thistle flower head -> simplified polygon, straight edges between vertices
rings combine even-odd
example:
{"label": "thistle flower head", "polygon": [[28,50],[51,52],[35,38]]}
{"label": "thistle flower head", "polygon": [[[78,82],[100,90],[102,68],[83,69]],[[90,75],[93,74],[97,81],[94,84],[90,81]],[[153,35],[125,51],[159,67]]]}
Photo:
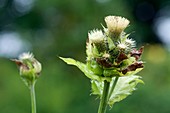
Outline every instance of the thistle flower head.
{"label": "thistle flower head", "polygon": [[[107,106],[108,103],[111,107],[115,102],[118,102],[122,100],[132,93],[136,88],[135,88],[138,83],[143,83],[139,76],[134,75],[142,70],[144,66],[142,61],[141,60],[141,56],[143,52],[143,47],[139,49],[135,49],[135,41],[131,39],[128,38],[129,34],[128,34],[123,30],[129,25],[129,21],[125,18],[117,16],[106,16],[105,20],[107,27],[102,26],[104,30],[96,30],[98,29],[93,30],[88,33],[88,40],[86,44],[86,52],[87,56],[86,63],[83,63],[78,61],[71,58],[64,58],[60,57],[61,59],[69,65],[73,65],[79,68],[87,77],[91,79],[92,89],[92,94],[98,95],[100,97],[101,101],[99,108],[99,112],[103,113],[104,112],[103,106]],[[121,98],[114,98],[115,96],[119,96]],[[108,94],[107,96],[103,94]]]}
{"label": "thistle flower head", "polygon": [[[85,70],[82,69],[80,67],[76,62],[74,63],[73,64],[74,60],[66,59],[62,58],[62,61],[63,60],[69,64],[74,65],[81,69],[87,76],[92,79],[95,79],[92,77],[88,75],[96,74],[96,72],[98,76],[104,80],[102,77],[106,76],[107,75],[112,75],[108,77],[112,78],[114,76],[124,76],[129,74],[130,76],[129,72],[135,71],[139,68],[144,68],[141,66],[139,66],[143,63],[132,65],[133,64],[139,61],[140,61],[140,57],[142,54],[143,48],[139,49],[139,50],[135,48],[136,43],[135,42],[135,41],[127,37],[130,35],[128,34],[123,30],[130,24],[129,20],[123,17],[117,16],[108,16],[104,18],[107,26],[108,27],[104,27],[102,24],[103,30],[101,30],[95,29],[88,32],[88,40],[86,43],[86,56],[87,54],[86,60],[86,64],[89,68],[88,67],[89,71]],[[97,70],[102,70],[102,74],[97,72],[101,72]],[[129,69],[132,67],[134,69]]]}
{"label": "thistle flower head", "polygon": [[104,41],[104,35],[102,31],[97,29],[95,30],[93,30],[88,33],[89,41],[92,43],[99,43]]}
{"label": "thistle flower head", "polygon": [[105,16],[105,21],[108,28],[108,30],[109,34],[117,36],[121,34],[121,33],[129,24],[130,23],[129,20],[128,20],[125,18],[118,16],[107,16],[106,18]]}

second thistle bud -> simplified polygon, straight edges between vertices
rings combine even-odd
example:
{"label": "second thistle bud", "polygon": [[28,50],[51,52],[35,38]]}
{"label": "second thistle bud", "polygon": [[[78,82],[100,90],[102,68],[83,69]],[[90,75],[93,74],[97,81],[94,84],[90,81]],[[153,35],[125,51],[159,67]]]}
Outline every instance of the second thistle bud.
{"label": "second thistle bud", "polygon": [[88,33],[89,42],[90,44],[94,44],[94,45],[97,49],[99,53],[102,52],[104,52],[106,50],[105,37],[105,36],[101,30],[96,30],[98,29],[94,30],[93,30]]}
{"label": "second thistle bud", "polygon": [[19,66],[20,75],[22,78],[26,83],[28,85],[33,82],[36,81],[39,76],[42,69],[42,67],[39,61],[37,61],[34,57],[32,53],[24,53],[20,55],[19,58],[20,59],[16,59],[12,60],[16,62],[15,63]]}

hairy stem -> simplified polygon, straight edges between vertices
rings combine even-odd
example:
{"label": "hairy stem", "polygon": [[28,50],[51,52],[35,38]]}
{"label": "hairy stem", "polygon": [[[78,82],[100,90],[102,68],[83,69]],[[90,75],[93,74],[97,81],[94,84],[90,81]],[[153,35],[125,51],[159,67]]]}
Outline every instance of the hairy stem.
{"label": "hairy stem", "polygon": [[30,85],[30,89],[31,99],[32,113],[36,113],[36,103],[35,90],[35,82],[34,82]]}
{"label": "hairy stem", "polygon": [[105,113],[106,111],[108,99],[109,88],[110,86],[110,82],[107,82],[105,79],[104,84],[103,93],[101,98],[100,103],[98,110],[98,113]]}

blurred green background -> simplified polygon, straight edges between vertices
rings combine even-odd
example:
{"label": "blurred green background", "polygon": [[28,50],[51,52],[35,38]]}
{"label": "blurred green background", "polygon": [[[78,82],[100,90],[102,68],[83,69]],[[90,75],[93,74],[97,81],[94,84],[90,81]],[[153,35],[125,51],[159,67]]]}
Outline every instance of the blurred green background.
{"label": "blurred green background", "polygon": [[139,75],[142,75],[145,85],[138,85],[138,90],[126,99],[114,105],[112,110],[108,110],[108,113],[170,113],[170,66],[169,68],[170,60],[170,31],[169,33],[170,25],[170,1],[168,0],[85,0],[0,0],[0,113],[31,113],[29,91],[20,79],[17,66],[8,59],[15,58],[21,53],[27,51],[33,52],[35,56],[43,65],[43,70],[36,86],[37,105],[38,113],[97,113],[99,101],[95,96],[90,96],[90,81],[75,67],[67,65],[58,58],[57,56],[72,57],[83,62],[86,58],[85,51],[85,45],[88,31],[97,28],[102,29],[101,24],[105,25],[104,21],[104,17],[108,15],[119,15],[128,18],[131,22],[130,27],[125,30],[129,33],[131,33],[130,37],[136,40],[138,47],[145,44],[145,51],[142,57],[146,63],[145,68]]}

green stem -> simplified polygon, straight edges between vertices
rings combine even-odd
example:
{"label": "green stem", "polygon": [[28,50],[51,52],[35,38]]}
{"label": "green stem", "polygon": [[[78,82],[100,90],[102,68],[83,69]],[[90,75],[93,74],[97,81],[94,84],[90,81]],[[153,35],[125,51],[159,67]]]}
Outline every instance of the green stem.
{"label": "green stem", "polygon": [[106,111],[108,99],[109,88],[110,86],[110,82],[107,82],[106,79],[104,82],[104,86],[103,93],[101,98],[99,107],[98,112],[99,113],[105,113]]}
{"label": "green stem", "polygon": [[30,85],[30,89],[31,99],[32,113],[36,113],[36,104],[35,91],[35,82],[34,82]]}
{"label": "green stem", "polygon": [[111,96],[111,95],[113,92],[118,81],[119,77],[117,75],[112,86],[109,93],[108,100]]}

